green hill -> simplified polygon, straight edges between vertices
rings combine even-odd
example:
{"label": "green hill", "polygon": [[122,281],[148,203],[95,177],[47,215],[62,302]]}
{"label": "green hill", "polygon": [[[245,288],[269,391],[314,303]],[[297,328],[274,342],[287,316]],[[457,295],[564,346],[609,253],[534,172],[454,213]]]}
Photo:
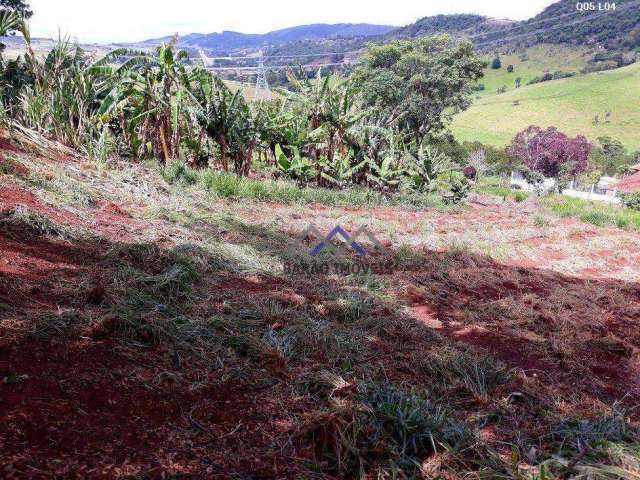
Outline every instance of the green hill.
{"label": "green hill", "polygon": [[[590,55],[587,47],[544,44],[531,47],[518,53],[500,55],[502,65],[500,69],[493,69],[489,67],[485,69],[485,77],[478,82],[485,86],[485,90],[479,92],[479,96],[495,95],[497,89],[504,86],[508,90],[515,90],[515,79],[521,77],[521,86],[526,86],[529,81],[546,73],[553,73],[557,71],[568,73],[577,73],[587,66]],[[494,55],[484,56],[489,65]],[[506,70],[509,65],[513,65],[514,69],[511,73]]]}
{"label": "green hill", "polygon": [[[532,124],[543,127],[554,126],[571,135],[583,134],[591,140],[606,135],[619,139],[632,151],[640,148],[640,65],[637,63],[623,68],[541,83],[510,90],[500,95],[487,95],[478,99],[470,109],[456,116],[451,129],[459,140],[476,140],[499,146],[508,144],[516,133]],[[595,125],[594,118],[598,114],[599,122]],[[607,111],[611,115],[606,118]]]}

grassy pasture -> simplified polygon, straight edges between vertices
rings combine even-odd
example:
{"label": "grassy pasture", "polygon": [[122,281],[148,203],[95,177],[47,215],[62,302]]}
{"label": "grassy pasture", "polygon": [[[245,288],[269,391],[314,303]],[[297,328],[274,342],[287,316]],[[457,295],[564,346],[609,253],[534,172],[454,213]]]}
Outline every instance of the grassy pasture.
{"label": "grassy pasture", "polygon": [[[569,47],[561,45],[548,45],[544,44],[525,49],[526,59],[519,53],[500,55],[502,65],[501,69],[493,69],[489,66],[485,70],[485,77],[478,82],[485,85],[485,90],[478,93],[482,97],[495,95],[499,87],[506,86],[508,91],[515,89],[515,78],[521,77],[521,86],[525,86],[530,80],[547,72],[561,71],[566,72],[578,72],[586,66],[586,49],[582,47]],[[514,71],[510,73],[506,70],[509,64],[514,66]],[[485,59],[489,65],[494,55],[488,55]]]}
{"label": "grassy pasture", "polygon": [[[516,133],[533,124],[543,127],[554,126],[571,135],[584,134],[591,142],[600,136],[608,135],[622,141],[629,150],[640,149],[640,108],[640,63],[619,69],[546,82],[509,90],[505,94],[483,96],[468,110],[455,117],[452,129],[458,140],[479,141],[498,146],[507,145]],[[594,123],[595,114],[599,116],[599,124]],[[609,120],[605,118],[607,112],[611,113]]]}

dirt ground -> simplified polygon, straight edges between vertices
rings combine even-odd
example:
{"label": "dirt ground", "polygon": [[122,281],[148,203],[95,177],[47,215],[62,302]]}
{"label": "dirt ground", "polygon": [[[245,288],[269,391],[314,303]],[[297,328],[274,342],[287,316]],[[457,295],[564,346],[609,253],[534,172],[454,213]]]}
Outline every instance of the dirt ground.
{"label": "dirt ground", "polygon": [[[473,195],[466,206],[455,210],[386,208],[339,208],[316,205],[297,206],[212,199],[195,190],[186,195],[165,186],[151,173],[140,170],[105,172],[75,159],[56,162],[19,151],[10,153],[22,159],[16,173],[0,175],[0,214],[31,212],[79,235],[42,234],[26,224],[6,220],[0,229],[0,473],[1,478],[309,478],[309,462],[317,460],[316,446],[300,433],[312,408],[309,397],[295,392],[298,380],[321,368],[336,366],[363,377],[367,365],[390,381],[419,385],[427,381],[420,362],[436,340],[491,356],[503,362],[514,378],[487,399],[480,392],[461,409],[468,413],[513,395],[535,398],[535,407],[526,407],[527,415],[543,408],[587,418],[618,404],[633,408],[640,397],[640,233],[614,228],[601,228],[555,217],[533,201],[519,204],[487,196]],[[326,234],[338,224],[351,233],[365,225],[385,247],[372,258],[395,258],[395,270],[379,276],[379,298],[368,320],[376,327],[361,334],[356,356],[350,359],[327,351],[305,351],[305,361],[288,358],[266,348],[237,358],[228,344],[215,348],[219,364],[212,367],[202,355],[188,355],[161,336],[126,342],[112,332],[104,305],[120,302],[121,285],[115,279],[112,252],[123,245],[152,244],[164,251],[183,244],[213,245],[232,256],[242,268],[208,270],[194,288],[196,300],[186,314],[202,319],[225,315],[238,306],[261,306],[263,325],[276,332],[295,324],[296,314],[313,311],[331,323],[332,305],[323,295],[343,278],[302,278],[285,275],[279,266],[286,258],[303,254],[304,232],[311,223]],[[89,190],[94,201],[89,207],[55,200],[50,191],[24,179],[36,169],[39,175],[65,175]],[[528,417],[515,412],[509,427],[501,423],[492,432],[497,445],[519,427],[535,434]],[[119,259],[152,276],[158,274],[152,261],[124,258]],[[152,311],[144,319],[152,332],[156,321]],[[339,478],[341,474],[318,473],[317,478]]]}

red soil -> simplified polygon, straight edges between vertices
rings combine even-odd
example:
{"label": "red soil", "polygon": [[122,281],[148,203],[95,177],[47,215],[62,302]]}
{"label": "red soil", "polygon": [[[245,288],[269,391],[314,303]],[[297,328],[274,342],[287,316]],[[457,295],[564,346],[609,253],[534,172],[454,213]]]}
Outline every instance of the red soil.
{"label": "red soil", "polygon": [[[129,213],[134,207],[106,202],[82,216],[46,205],[33,194],[14,185],[0,185],[0,213],[22,206],[67,227],[88,229],[104,237],[104,241],[69,242],[3,226],[0,232],[0,478],[112,478],[126,476],[161,478],[169,474],[206,478],[300,478],[295,466],[304,453],[286,450],[273,439],[286,438],[292,430],[291,411],[305,409],[290,397],[285,406],[272,391],[245,378],[219,377],[217,372],[176,361],[175,353],[162,346],[146,350],[128,350],[111,341],[88,337],[86,330],[73,330],[48,341],[34,339],[13,327],[35,313],[59,314],[71,308],[91,318],[104,294],[100,289],[100,262],[110,242],[135,240],[134,231],[148,229],[151,222],[138,220]],[[584,299],[574,292],[585,287],[586,281],[540,270],[541,260],[515,260],[508,266],[479,256],[457,259],[456,270],[439,277],[440,258],[436,255],[417,272],[397,272],[388,283],[398,285],[397,297],[406,296],[413,318],[422,325],[466,345],[488,351],[511,366],[542,374],[559,391],[585,393],[617,399],[629,392],[640,395],[640,366],[637,362],[640,291],[637,285],[602,280],[602,298]],[[318,301],[312,288],[295,286],[262,276],[242,277],[222,274],[205,285],[215,310],[227,300],[270,299],[294,308]],[[593,378],[580,377],[586,372],[568,369],[564,359],[549,356],[548,344],[555,331],[553,311],[546,311],[544,301],[561,288],[571,292],[562,308],[582,312],[588,299],[596,314],[587,313],[572,326],[576,333],[593,332],[592,338],[576,337],[578,359]],[[397,348],[405,332],[398,328],[368,340],[373,359],[393,358],[398,361],[388,368],[390,377],[415,374],[404,348],[416,348],[409,339]],[[531,314],[531,331],[521,330],[519,335],[491,315],[469,319],[464,316],[512,297]],[[278,379],[291,376],[284,358],[266,351],[258,364]],[[444,232],[466,229],[465,221],[478,211],[435,219]],[[417,214],[379,208],[375,217],[395,221],[402,215],[409,219]],[[569,238],[577,244],[597,234],[597,230],[573,234]],[[562,254],[545,249],[546,260],[563,260]],[[585,269],[585,276],[603,276],[598,268]],[[275,330],[283,327],[278,319],[266,319]],[[548,243],[529,239],[532,248]],[[349,213],[370,212],[364,209],[350,209]],[[505,217],[489,213],[497,222]],[[609,252],[601,251],[596,254],[604,259]],[[381,318],[398,312],[381,312]],[[625,302],[612,300],[621,295]]]}
{"label": "red soil", "polygon": [[[640,286],[616,281],[599,280],[599,299],[580,292],[588,285],[594,285],[585,279],[602,277],[601,272],[595,269],[583,269],[584,279],[563,276],[536,268],[535,262],[531,262],[523,269],[501,265],[491,260],[476,259],[474,267],[466,271],[460,264],[453,268],[461,279],[457,284],[453,277],[444,285],[431,279],[429,263],[420,275],[425,288],[417,289],[403,283],[411,316],[424,325],[458,342],[462,342],[488,351],[511,366],[541,372],[553,384],[566,391],[580,391],[613,399],[632,398],[640,394],[640,335],[638,331],[640,316]],[[473,324],[462,314],[466,311],[482,312],[485,307],[495,305],[503,299],[511,299],[521,305],[521,311],[511,313],[503,320],[501,310],[497,307],[495,315],[473,317]],[[566,303],[561,308],[576,313],[570,315],[571,325],[564,325],[566,333],[558,333],[555,316],[559,305],[549,303],[551,295],[560,291],[572,292],[560,300]],[[558,334],[571,350],[570,357],[550,351],[551,341]]]}
{"label": "red soil", "polygon": [[[180,475],[195,475],[199,478],[227,478],[231,474],[259,476],[263,478],[294,477],[281,454],[270,456],[270,437],[286,424],[276,422],[277,413],[270,419],[271,406],[265,405],[262,393],[234,381],[219,382],[216,378],[209,378],[216,386],[197,391],[188,388],[191,382],[204,380],[199,372],[185,371],[177,376],[166,375],[168,355],[160,351],[149,354],[119,353],[114,345],[78,339],[59,345],[31,342],[0,350],[0,375],[14,374],[16,383],[0,385],[0,461],[3,478],[111,478],[142,475],[146,478],[162,478],[169,473]],[[244,451],[242,455],[228,457],[228,451]],[[247,427],[253,424],[263,424],[262,431]]]}

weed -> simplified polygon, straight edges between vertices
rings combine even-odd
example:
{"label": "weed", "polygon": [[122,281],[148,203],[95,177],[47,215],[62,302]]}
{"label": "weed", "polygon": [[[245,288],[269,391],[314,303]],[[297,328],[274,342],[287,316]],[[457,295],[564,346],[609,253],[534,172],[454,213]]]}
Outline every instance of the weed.
{"label": "weed", "polygon": [[175,161],[161,169],[161,175],[167,183],[192,185],[197,184],[203,189],[217,197],[235,200],[244,199],[280,202],[287,204],[303,204],[316,203],[335,206],[355,206],[374,207],[383,205],[396,206],[405,206],[413,208],[443,208],[442,198],[433,193],[399,193],[392,195],[386,195],[366,189],[358,188],[349,188],[341,190],[334,190],[319,188],[301,187],[291,182],[279,180],[254,180],[237,176],[232,174],[210,170],[190,170],[183,162]]}
{"label": "weed", "polygon": [[50,312],[44,312],[35,316],[32,326],[31,335],[38,338],[61,337],[66,335],[73,327],[86,322],[78,312],[73,310],[58,313]]}
{"label": "weed", "polygon": [[26,183],[31,186],[45,191],[54,196],[54,198],[72,206],[84,208],[90,208],[95,206],[96,202],[92,195],[83,188],[80,182],[72,179],[63,174],[55,176],[50,176],[31,171],[25,178]]}
{"label": "weed", "polygon": [[401,245],[395,252],[395,260],[399,266],[407,266],[419,264],[423,258],[422,254],[410,245]]}
{"label": "weed", "polygon": [[277,331],[270,327],[269,327],[262,337],[262,341],[266,344],[276,349],[283,358],[290,358],[294,353],[299,338],[297,332],[293,329],[288,329]]}
{"label": "weed", "polygon": [[370,314],[373,306],[372,300],[368,297],[356,292],[348,292],[339,296],[336,300],[324,303],[333,319],[342,322],[352,323],[362,319]]}
{"label": "weed", "polygon": [[541,215],[536,215],[534,218],[534,224],[536,227],[543,228],[549,227],[551,223],[549,219]]}
{"label": "weed", "polygon": [[23,206],[18,206],[12,210],[4,213],[0,217],[0,224],[11,225],[15,227],[25,229],[36,236],[41,235],[46,235],[57,236],[66,239],[75,239],[79,237],[79,233],[71,230],[66,227],[58,225],[52,221],[47,217],[34,212]]}
{"label": "weed", "polygon": [[425,366],[428,372],[436,377],[447,378],[450,383],[462,385],[471,396],[483,403],[488,402],[495,387],[505,382],[507,378],[507,374],[503,367],[495,362],[492,358],[468,351],[450,348],[442,348],[429,354]]}
{"label": "weed", "polygon": [[0,160],[0,175],[4,175],[23,176],[26,170],[24,166],[20,162],[13,158],[6,156]]}
{"label": "weed", "polygon": [[498,178],[483,178],[480,183],[475,186],[474,190],[480,193],[492,195],[506,199],[506,198],[510,198],[519,203],[524,201],[528,198],[530,194],[524,191],[511,189],[505,186],[501,186]]}
{"label": "weed", "polygon": [[525,201],[529,196],[529,194],[521,191],[515,191],[515,193],[513,195],[514,200],[519,203]]}
{"label": "weed", "polygon": [[165,182],[172,184],[183,183],[187,185],[194,185],[197,181],[197,173],[186,166],[185,163],[179,160],[173,160],[160,169],[160,173]]}
{"label": "weed", "polygon": [[105,256],[105,260],[113,263],[113,281],[107,290],[110,294],[109,314],[97,327],[98,335],[114,333],[129,341],[137,341],[145,344],[154,343],[164,338],[175,338],[176,331],[185,318],[177,313],[185,310],[185,306],[189,303],[192,286],[199,278],[206,256],[196,247],[185,244],[165,253],[150,245],[141,244],[137,245],[113,247]]}
{"label": "weed", "polygon": [[352,274],[348,276],[346,280],[349,285],[362,287],[372,292],[376,292],[381,290],[385,286],[382,280],[371,272],[362,273]]}
{"label": "weed", "polygon": [[591,211],[583,213],[579,216],[580,220],[586,223],[589,223],[598,226],[603,226],[615,224],[615,217],[612,215],[607,213],[596,211]]}
{"label": "weed", "polygon": [[474,441],[475,435],[467,426],[452,419],[445,407],[430,398],[427,391],[405,391],[389,384],[370,383],[359,386],[352,402],[334,401],[328,418],[322,420],[334,425],[334,435],[320,437],[325,455],[334,462],[334,467],[340,475],[379,478],[418,478],[423,460],[436,452],[464,448]]}

